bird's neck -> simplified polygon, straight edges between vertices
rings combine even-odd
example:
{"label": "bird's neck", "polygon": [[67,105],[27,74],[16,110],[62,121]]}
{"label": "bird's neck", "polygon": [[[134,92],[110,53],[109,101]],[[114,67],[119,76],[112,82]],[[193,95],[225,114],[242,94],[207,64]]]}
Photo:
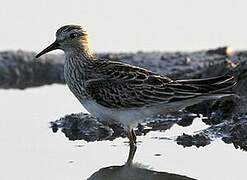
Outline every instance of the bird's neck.
{"label": "bird's neck", "polygon": [[95,62],[97,61],[90,49],[89,46],[88,39],[86,38],[82,38],[80,41],[64,51],[66,56],[65,69],[66,76],[71,73],[73,74],[74,73],[80,74],[81,77],[79,77],[83,80],[87,79],[88,73],[89,72],[93,69]]}
{"label": "bird's neck", "polygon": [[78,61],[83,61],[85,63],[90,63],[90,62],[95,60],[94,55],[91,50],[89,44],[88,37],[86,36],[84,37],[83,37],[78,41],[74,44],[69,46],[71,47],[67,48],[66,47],[65,53],[67,61],[68,60],[76,59]]}
{"label": "bird's neck", "polygon": [[79,47],[78,45],[79,51],[79,52],[84,54],[86,58],[89,58],[89,60],[93,60],[94,58],[93,59],[93,54],[90,48],[89,41],[88,37],[87,36],[83,36],[80,40],[79,43],[80,41]]}
{"label": "bird's neck", "polygon": [[94,64],[92,58],[93,60],[92,54],[85,50],[80,48],[77,48],[72,51],[65,51],[66,58],[64,68],[64,74],[66,83],[74,94],[78,97],[80,93],[78,93],[76,88],[79,82],[80,85],[80,89],[84,87],[84,82],[88,79],[88,75]]}

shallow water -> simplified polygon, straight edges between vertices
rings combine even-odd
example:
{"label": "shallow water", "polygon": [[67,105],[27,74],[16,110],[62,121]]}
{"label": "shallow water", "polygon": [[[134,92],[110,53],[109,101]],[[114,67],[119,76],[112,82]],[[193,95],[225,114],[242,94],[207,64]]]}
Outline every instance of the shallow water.
{"label": "shallow water", "polygon": [[[49,122],[71,113],[85,111],[76,99],[64,85],[52,85],[39,88],[31,88],[23,91],[19,90],[0,90],[0,105],[1,109],[0,132],[0,180],[30,180],[57,179],[62,180],[73,179],[87,179],[101,168],[113,166],[120,166],[124,164],[127,158],[128,152],[128,148],[127,139],[119,138],[113,141],[107,141],[88,143],[84,141],[70,141],[65,137],[63,133],[53,133],[49,126]],[[229,180],[242,179],[246,179],[245,174],[247,158],[247,153],[240,150],[236,150],[232,144],[228,145],[218,140],[203,148],[189,147],[191,148],[184,148],[178,145],[172,140],[168,140],[184,132],[189,133],[202,129],[206,127],[199,118],[193,122],[192,126],[186,128],[175,126],[165,132],[150,132],[147,136],[138,137],[138,149],[134,161],[153,171],[166,172],[183,175],[193,178],[206,180],[223,179]],[[124,175],[128,176],[128,172]]]}

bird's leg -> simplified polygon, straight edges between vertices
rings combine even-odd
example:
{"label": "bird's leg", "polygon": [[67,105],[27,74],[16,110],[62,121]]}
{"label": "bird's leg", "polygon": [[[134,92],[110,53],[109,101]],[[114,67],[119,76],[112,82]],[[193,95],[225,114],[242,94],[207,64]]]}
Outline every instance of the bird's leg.
{"label": "bird's leg", "polygon": [[134,156],[137,148],[136,143],[136,137],[135,133],[133,129],[129,130],[128,129],[128,133],[129,145],[130,147],[128,159],[127,161],[127,165],[130,165],[128,166],[132,165]]}
{"label": "bird's leg", "polygon": [[137,140],[136,135],[133,129],[132,128],[131,132],[133,139],[133,140],[136,146],[136,138]]}

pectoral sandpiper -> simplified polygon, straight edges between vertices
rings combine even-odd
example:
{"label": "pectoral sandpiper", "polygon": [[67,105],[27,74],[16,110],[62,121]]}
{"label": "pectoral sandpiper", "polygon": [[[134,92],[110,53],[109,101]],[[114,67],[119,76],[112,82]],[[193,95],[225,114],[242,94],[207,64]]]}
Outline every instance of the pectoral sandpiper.
{"label": "pectoral sandpiper", "polygon": [[151,71],[135,66],[119,62],[115,62],[104,59],[100,59],[94,56],[89,47],[87,32],[81,26],[75,25],[66,25],[57,30],[55,42],[35,56],[37,58],[51,50],[59,49],[63,50],[66,56],[64,71],[65,80],[70,89],[85,108],[93,115],[101,121],[117,121],[123,124],[127,133],[130,144],[130,149],[127,164],[131,165],[136,149],[136,137],[133,128],[144,119],[153,115],[167,113],[173,111],[179,110],[187,106],[195,104],[207,99],[212,99],[228,95],[224,90],[233,86],[236,82],[234,76],[228,75],[205,79],[183,80],[174,80]]}

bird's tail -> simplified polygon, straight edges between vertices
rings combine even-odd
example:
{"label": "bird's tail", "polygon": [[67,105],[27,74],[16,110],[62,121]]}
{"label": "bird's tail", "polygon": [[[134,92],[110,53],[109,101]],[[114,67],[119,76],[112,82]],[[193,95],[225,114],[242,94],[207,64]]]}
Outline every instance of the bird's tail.
{"label": "bird's tail", "polygon": [[237,81],[237,78],[233,75],[222,75],[224,76],[212,77],[214,78],[196,79],[180,80],[176,81],[182,84],[190,85],[196,87],[197,87],[204,93],[214,94],[214,93],[218,94],[219,93],[224,93],[228,94],[229,93],[233,93],[231,90],[232,87],[236,85]]}

